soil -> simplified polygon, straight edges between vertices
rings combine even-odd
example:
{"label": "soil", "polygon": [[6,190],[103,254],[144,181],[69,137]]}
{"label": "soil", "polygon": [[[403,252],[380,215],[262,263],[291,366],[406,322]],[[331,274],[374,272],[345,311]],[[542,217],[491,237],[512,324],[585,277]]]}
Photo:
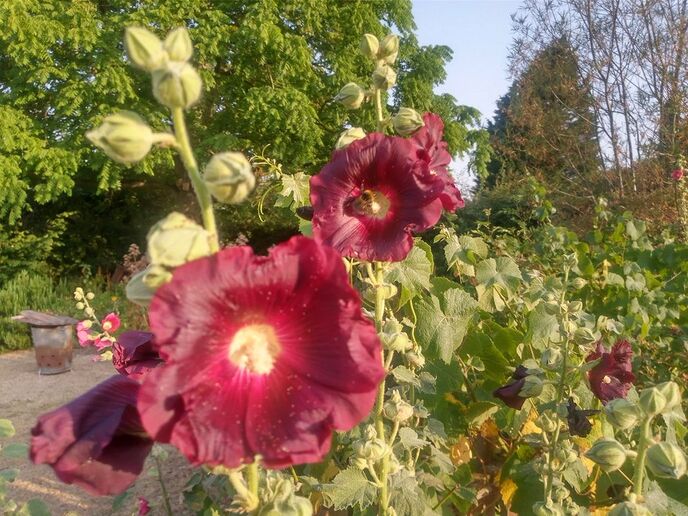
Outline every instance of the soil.
{"label": "soil", "polygon": [[[70,401],[103,380],[116,373],[110,362],[93,362],[93,351],[80,349],[75,351],[72,371],[55,375],[39,375],[33,350],[12,352],[0,355],[0,418],[11,419],[16,429],[16,435],[2,443],[29,443],[31,430],[38,416]],[[0,456],[0,469],[15,468],[20,471],[15,481],[9,485],[9,498],[19,503],[38,498],[47,504],[53,516],[66,515],[73,516],[80,515],[109,514],[128,515],[137,513],[138,497],[145,497],[153,508],[152,514],[162,514],[160,486],[156,477],[146,472],[154,465],[152,458],[148,459],[144,471],[130,490],[131,494],[119,511],[112,511],[113,497],[94,497],[77,487],[61,483],[48,465],[34,465],[27,459],[10,459]],[[162,465],[163,477],[170,493],[180,493],[190,474],[190,469],[185,460],[175,449],[169,447],[169,457]],[[186,513],[180,499],[171,499],[174,515]]]}

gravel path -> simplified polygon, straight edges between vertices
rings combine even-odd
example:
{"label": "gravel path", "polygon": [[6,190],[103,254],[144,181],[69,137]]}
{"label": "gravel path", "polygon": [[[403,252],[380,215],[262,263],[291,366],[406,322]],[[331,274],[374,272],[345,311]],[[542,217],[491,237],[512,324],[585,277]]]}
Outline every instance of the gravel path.
{"label": "gravel path", "polygon": [[[103,380],[116,373],[109,362],[92,362],[92,352],[80,349],[75,352],[72,372],[49,376],[38,376],[33,351],[20,351],[0,355],[0,418],[11,419],[18,433],[5,442],[29,443],[30,431],[39,415],[68,402]],[[120,512],[112,512],[112,498],[90,496],[79,488],[61,483],[54,475],[50,467],[43,465],[35,466],[26,459],[11,459],[0,457],[0,470],[8,467],[20,469],[20,473],[14,483],[10,484],[9,497],[17,502],[23,502],[33,498],[40,498],[47,504],[54,516],[62,515],[127,514],[135,513],[137,497],[144,496],[154,505],[160,502],[160,490],[156,479],[145,473],[151,464],[146,465],[144,472],[131,490],[133,495]],[[164,477],[172,493],[179,493],[190,473],[185,461],[174,449],[170,449],[170,457],[163,466]],[[175,514],[185,514],[178,500],[172,500]],[[163,514],[160,510],[154,510],[152,514]]]}

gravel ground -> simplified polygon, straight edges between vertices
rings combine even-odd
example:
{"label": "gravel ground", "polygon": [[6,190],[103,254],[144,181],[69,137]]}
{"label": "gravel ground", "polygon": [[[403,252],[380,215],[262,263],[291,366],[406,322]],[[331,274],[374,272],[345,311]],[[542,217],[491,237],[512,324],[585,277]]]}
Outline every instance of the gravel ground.
{"label": "gravel ground", "polygon": [[[103,380],[116,373],[109,362],[92,362],[92,352],[80,349],[75,352],[72,372],[48,376],[39,376],[33,351],[20,351],[0,355],[0,418],[11,419],[18,433],[5,442],[29,443],[30,431],[39,415],[68,402]],[[112,509],[112,497],[92,497],[77,487],[63,484],[55,477],[51,468],[45,465],[34,465],[26,459],[9,459],[0,457],[0,470],[8,467],[20,469],[20,473],[14,483],[10,484],[9,498],[21,503],[33,498],[42,499],[49,507],[53,515],[135,514],[138,496],[144,496],[154,505],[160,506],[160,489],[156,479],[146,474],[149,464],[131,490],[133,495],[122,510],[115,513]],[[170,457],[163,465],[164,478],[171,493],[179,493],[190,473],[185,461],[174,449],[170,449]],[[172,500],[175,515],[185,513],[178,500]],[[163,514],[160,510],[153,509],[153,514]]]}

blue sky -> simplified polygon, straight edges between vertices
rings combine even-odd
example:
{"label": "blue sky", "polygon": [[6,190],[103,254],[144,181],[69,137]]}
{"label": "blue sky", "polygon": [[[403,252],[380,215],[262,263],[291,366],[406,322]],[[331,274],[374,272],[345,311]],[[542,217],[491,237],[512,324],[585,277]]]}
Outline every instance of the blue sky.
{"label": "blue sky", "polygon": [[[510,82],[508,77],[507,66],[508,50],[512,40],[510,15],[518,9],[519,0],[413,0],[413,13],[418,28],[417,35],[421,45],[438,44],[446,45],[454,50],[454,59],[447,65],[448,80],[436,91],[449,93],[457,99],[458,103],[476,107],[482,114],[484,120],[492,117],[498,98],[506,92]],[[457,169],[463,168],[463,163],[457,163]]]}

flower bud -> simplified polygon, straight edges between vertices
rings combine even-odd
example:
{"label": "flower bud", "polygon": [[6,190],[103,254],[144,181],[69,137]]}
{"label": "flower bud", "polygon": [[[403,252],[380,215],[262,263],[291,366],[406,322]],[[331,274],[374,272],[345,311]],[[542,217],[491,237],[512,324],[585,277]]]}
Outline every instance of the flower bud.
{"label": "flower bud", "polygon": [[383,407],[385,416],[389,419],[395,422],[402,422],[413,416],[413,407],[405,401],[401,399],[399,392],[395,390],[391,398],[386,402],[385,402]]}
{"label": "flower bud", "polygon": [[338,150],[345,148],[353,142],[360,139],[365,138],[366,134],[362,128],[355,127],[346,130],[341,133],[335,145],[335,149]]}
{"label": "flower bud", "polygon": [[415,352],[406,353],[405,357],[409,364],[413,368],[423,368],[426,362],[425,358],[422,354]]}
{"label": "flower bud", "polygon": [[384,457],[387,452],[387,447],[384,441],[378,438],[375,438],[370,440],[364,441],[361,440],[354,443],[353,448],[357,456],[371,463],[377,462]]}
{"label": "flower bud", "polygon": [[193,53],[192,43],[188,33],[187,29],[183,27],[179,27],[168,34],[163,44],[163,48],[167,53],[170,60],[184,62],[189,60]]}
{"label": "flower bud", "polygon": [[204,180],[211,194],[220,202],[231,204],[237,204],[243,202],[253,190],[255,186],[255,177],[250,163],[242,153],[236,152],[224,152],[213,156],[206,166],[204,174]]}
{"label": "flower bud", "polygon": [[592,330],[588,328],[584,327],[577,327],[574,332],[574,336],[578,339],[589,342],[597,341],[597,338]]}
{"label": "flower bud", "polygon": [[162,67],[167,60],[167,56],[160,39],[149,30],[142,27],[128,27],[125,31],[125,36],[124,38],[127,54],[134,65],[149,72],[151,72]]}
{"label": "flower bud", "polygon": [[139,272],[133,276],[126,285],[125,292],[127,299],[132,302],[141,306],[147,307],[150,303],[155,292],[155,289],[150,287],[144,283],[143,279],[149,271],[148,268]]}
{"label": "flower bud", "polygon": [[582,302],[577,300],[575,301],[569,302],[567,307],[570,314],[571,313],[576,313],[582,310],[583,306]]}
{"label": "flower bud", "polygon": [[346,109],[358,109],[362,104],[365,98],[365,93],[363,89],[354,82],[350,82],[343,87],[334,99],[336,101],[342,104]]}
{"label": "flower bud", "polygon": [[123,164],[133,164],[143,159],[150,150],[155,140],[153,132],[143,119],[135,113],[128,111],[121,111],[105,118],[100,126],[86,133],[86,137],[95,145],[100,148],[112,159]]}
{"label": "flower bud", "polygon": [[156,99],[162,104],[171,109],[178,108],[188,108],[194,104],[199,100],[202,90],[202,81],[196,70],[189,64],[185,62],[170,62],[163,68],[154,71],[152,76],[153,80],[153,92]]}
{"label": "flower bud", "polygon": [[661,413],[664,409],[667,403],[667,401],[663,394],[655,387],[645,389],[640,393],[639,402],[640,406],[647,416],[653,417]]}
{"label": "flower bud", "polygon": [[616,505],[609,511],[608,516],[649,516],[652,514],[643,506],[630,501],[626,501]]}
{"label": "flower bud", "polygon": [[392,119],[393,127],[398,134],[402,136],[410,136],[420,128],[425,125],[421,116],[418,112],[411,108],[402,107]]}
{"label": "flower bud", "polygon": [[209,242],[210,236],[204,228],[192,221],[182,214],[177,212],[173,212],[157,223],[148,232],[148,247],[147,252],[151,264],[169,267],[176,267],[185,263],[211,254]]}
{"label": "flower bud", "polygon": [[367,58],[375,60],[377,56],[380,44],[376,36],[367,33],[362,36],[359,48],[363,56]]}
{"label": "flower bud", "polygon": [[77,302],[76,304],[76,308],[79,310],[83,310],[85,308],[85,304],[82,302]]}
{"label": "flower bud", "polygon": [[603,438],[596,441],[590,449],[584,455],[597,464],[604,472],[610,472],[615,471],[622,467],[627,457],[625,448],[619,442],[614,439]]}
{"label": "flower bud", "polygon": [[549,410],[540,414],[536,421],[536,425],[540,428],[547,433],[553,433],[558,426],[558,422],[555,415],[554,417]]}
{"label": "flower bud", "polygon": [[142,278],[143,283],[148,287],[154,290],[168,282],[172,279],[172,273],[168,269],[163,266],[155,264],[152,264],[146,268],[146,274]]}
{"label": "flower bud", "polygon": [[538,376],[534,375],[530,375],[525,378],[525,382],[523,386],[519,392],[519,396],[525,398],[538,397],[542,392],[544,387],[544,383],[542,379]]}
{"label": "flower bud", "polygon": [[92,292],[88,292],[85,297],[86,297],[87,300],[93,300],[95,298],[95,294]]}
{"label": "flower bud", "polygon": [[93,323],[92,321],[87,319],[87,320],[82,321],[82,324],[83,328],[88,329],[90,329],[91,328]]}
{"label": "flower bud", "polygon": [[389,65],[384,64],[378,66],[373,73],[372,78],[373,83],[376,88],[382,90],[386,90],[392,87],[396,82],[397,74]]}
{"label": "flower bud", "polygon": [[399,39],[396,35],[390,34],[383,38],[379,45],[379,49],[377,55],[378,59],[384,60],[388,64],[393,64],[397,58],[399,47]]}
{"label": "flower bud", "polygon": [[671,381],[667,382],[664,382],[655,386],[656,389],[663,395],[666,400],[666,404],[662,412],[670,412],[675,408],[681,406],[681,401],[682,401],[680,388],[675,382]]}
{"label": "flower bud", "polygon": [[563,359],[563,355],[561,351],[557,348],[547,348],[542,353],[540,361],[543,368],[549,370],[555,370],[559,369]]}
{"label": "flower bud", "polygon": [[677,445],[666,442],[660,442],[652,446],[648,449],[646,458],[648,467],[656,477],[677,479],[683,476],[686,472],[687,467],[686,458],[682,450]]}
{"label": "flower bud", "polygon": [[581,289],[586,286],[588,282],[584,278],[578,277],[572,281],[572,285],[576,290]]}
{"label": "flower bud", "polygon": [[640,411],[636,405],[623,398],[617,398],[609,401],[604,408],[605,413],[608,421],[615,427],[622,430],[626,430],[632,428],[638,421],[640,417]]}
{"label": "flower bud", "polygon": [[366,469],[368,465],[368,461],[365,459],[361,457],[353,456],[350,460],[351,465],[358,469],[362,470]]}

